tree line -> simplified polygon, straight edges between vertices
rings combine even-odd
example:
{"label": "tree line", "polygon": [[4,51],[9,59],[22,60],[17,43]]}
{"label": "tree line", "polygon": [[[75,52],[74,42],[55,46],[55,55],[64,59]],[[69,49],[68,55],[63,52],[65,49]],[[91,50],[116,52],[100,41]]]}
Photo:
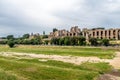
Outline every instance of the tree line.
{"label": "tree line", "polygon": [[102,39],[100,40],[96,38],[91,38],[88,40],[85,39],[87,38],[80,36],[82,37],[71,37],[57,38],[52,38],[51,40],[51,44],[54,45],[65,45],[70,46],[68,45],[73,46],[87,46],[85,45],[91,46],[89,45],[94,46],[109,46],[110,45],[109,40],[110,39]]}
{"label": "tree line", "polygon": [[[21,37],[17,38],[14,37],[14,35],[8,35],[7,37],[3,37],[1,41],[0,40],[0,44],[7,44],[11,47],[14,47],[15,44],[19,44],[28,45],[41,45],[42,44],[42,40],[41,36],[33,36],[35,37],[30,39],[30,35],[29,34],[25,34]],[[47,36],[43,36],[43,38],[45,37]]]}
{"label": "tree line", "polygon": [[104,39],[100,40],[96,38],[91,38],[87,41],[89,42],[87,42],[86,38],[81,36],[77,37],[70,37],[56,38],[52,38],[52,39],[48,41],[49,40],[45,40],[43,43],[43,39],[48,38],[48,36],[47,35],[39,36],[35,36],[35,37],[30,39],[30,35],[28,34],[24,34],[22,37],[16,38],[12,35],[7,35],[9,36],[2,38],[5,40],[1,40],[0,43],[1,44],[7,44],[11,47],[12,47],[16,44],[31,45],[40,45],[44,44],[48,45],[49,42],[51,45],[55,45],[68,46],[83,46],[87,45],[96,46],[101,46],[101,45],[105,46],[109,46],[109,40],[108,39]]}
{"label": "tree line", "polygon": [[82,45],[80,46],[85,45],[86,45],[86,39],[83,37],[66,37],[62,38],[52,38],[51,40],[51,44],[54,45],[77,45],[75,46],[80,45]]}

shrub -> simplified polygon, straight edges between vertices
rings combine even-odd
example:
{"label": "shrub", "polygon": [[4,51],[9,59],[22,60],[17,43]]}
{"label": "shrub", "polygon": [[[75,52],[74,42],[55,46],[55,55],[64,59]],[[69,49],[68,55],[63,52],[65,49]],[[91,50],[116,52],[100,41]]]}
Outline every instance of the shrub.
{"label": "shrub", "polygon": [[61,38],[59,40],[59,45],[64,45],[64,40],[65,39]]}
{"label": "shrub", "polygon": [[13,48],[15,44],[14,40],[8,40],[8,43],[7,43],[10,48]]}
{"label": "shrub", "polygon": [[52,38],[51,40],[51,44],[55,45],[59,45],[59,38]]}
{"label": "shrub", "polygon": [[85,40],[86,41],[85,37],[80,37],[78,38],[79,40],[79,45],[81,46],[86,45],[86,44]]}
{"label": "shrub", "polygon": [[5,40],[1,41],[0,40],[0,44],[7,44],[7,41]]}
{"label": "shrub", "polygon": [[108,46],[109,44],[109,40],[108,39],[104,39],[103,38],[102,43],[104,46]]}
{"label": "shrub", "polygon": [[64,40],[64,45],[70,45],[71,41],[70,42],[70,37],[65,37]]}
{"label": "shrub", "polygon": [[14,36],[12,35],[8,35],[7,38],[8,40],[13,39],[14,39]]}
{"label": "shrub", "polygon": [[89,42],[90,42],[92,46],[97,46],[98,44],[97,39],[95,38],[90,38]]}

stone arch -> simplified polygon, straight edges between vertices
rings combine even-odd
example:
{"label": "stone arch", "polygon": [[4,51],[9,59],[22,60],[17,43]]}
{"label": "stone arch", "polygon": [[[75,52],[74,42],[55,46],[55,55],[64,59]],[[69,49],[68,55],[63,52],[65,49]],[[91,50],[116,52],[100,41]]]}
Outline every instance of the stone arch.
{"label": "stone arch", "polygon": [[111,31],[109,29],[109,37],[111,35]]}
{"label": "stone arch", "polygon": [[113,30],[113,35],[115,35],[115,30]]}
{"label": "stone arch", "polygon": [[68,36],[69,36],[68,32],[67,35]]}
{"label": "stone arch", "polygon": [[76,36],[76,33],[73,33],[74,36]]}
{"label": "stone arch", "polygon": [[70,36],[72,36],[72,33],[70,33]]}
{"label": "stone arch", "polygon": [[107,31],[105,31],[105,36],[107,36]]}

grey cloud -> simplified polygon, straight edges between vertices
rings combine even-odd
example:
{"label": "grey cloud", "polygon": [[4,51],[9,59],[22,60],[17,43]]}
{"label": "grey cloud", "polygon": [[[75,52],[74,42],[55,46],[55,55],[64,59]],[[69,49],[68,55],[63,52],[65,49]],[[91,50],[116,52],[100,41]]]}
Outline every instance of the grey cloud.
{"label": "grey cloud", "polygon": [[[37,21],[37,22],[31,18],[27,18],[29,17],[21,10],[20,6],[18,7],[16,7],[16,5],[9,4],[7,1],[8,0],[0,0],[0,28],[2,28],[3,32],[1,30],[0,35],[0,36],[5,35],[12,33],[17,35],[21,34],[35,32],[33,33],[38,32],[42,34],[43,31],[47,31],[45,32],[48,33],[55,27],[56,27],[60,29],[66,28],[64,29],[69,29],[71,26],[76,25],[80,26],[81,28],[85,27],[90,28],[94,26],[95,27],[99,26],[108,28],[112,27],[116,27],[120,28],[120,22],[119,24],[120,18],[120,8],[115,8],[120,6],[120,1],[118,0],[84,0],[84,2],[83,3],[79,3],[79,0],[78,2],[75,6],[77,5],[78,8],[76,10],[76,7],[72,6],[74,7],[70,10],[67,10],[65,11],[61,9],[62,10],[57,10],[49,14],[56,17],[59,21],[55,23],[49,24],[51,22],[47,20],[46,21],[44,25],[42,21]],[[117,6],[114,8],[117,10],[109,10],[114,7],[115,3]],[[8,30],[8,31],[4,33],[5,29]],[[113,7],[110,5],[114,4]],[[46,13],[48,14],[47,11]],[[50,20],[52,20],[51,18]]]}

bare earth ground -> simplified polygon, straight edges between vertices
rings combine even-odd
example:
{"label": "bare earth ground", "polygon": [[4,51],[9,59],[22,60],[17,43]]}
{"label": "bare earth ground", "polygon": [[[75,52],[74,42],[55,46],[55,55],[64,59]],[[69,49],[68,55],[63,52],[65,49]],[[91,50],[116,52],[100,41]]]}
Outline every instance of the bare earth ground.
{"label": "bare earth ground", "polygon": [[[30,58],[36,58],[40,60],[41,61],[54,60],[61,61],[65,62],[72,63],[79,65],[84,62],[107,62],[111,65],[116,69],[120,69],[120,61],[119,63],[120,59],[120,52],[116,52],[116,55],[114,59],[101,59],[97,57],[86,57],[72,56],[67,56],[53,55],[38,54],[32,54],[34,53],[29,54],[27,53],[23,53],[9,52],[0,52],[1,57],[2,56],[9,57],[14,57],[19,59]],[[120,80],[120,73],[114,71],[112,72],[110,73],[112,74],[107,74],[101,75],[101,77],[97,80]]]}

